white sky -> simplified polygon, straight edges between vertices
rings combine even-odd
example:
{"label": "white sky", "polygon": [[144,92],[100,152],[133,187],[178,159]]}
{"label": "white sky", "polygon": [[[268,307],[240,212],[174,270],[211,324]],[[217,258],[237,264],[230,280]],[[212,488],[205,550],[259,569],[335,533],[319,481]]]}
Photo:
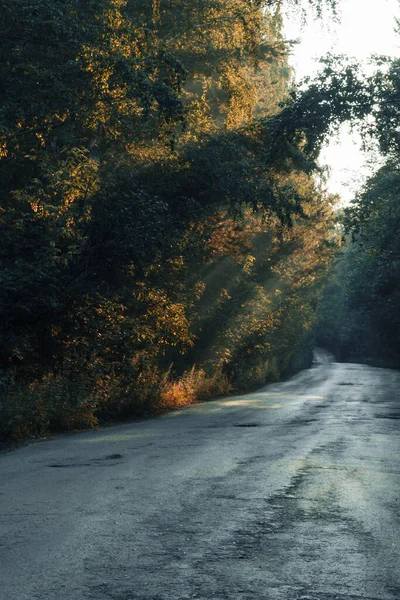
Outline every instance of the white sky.
{"label": "white sky", "polygon": [[[400,34],[395,33],[395,17],[400,18],[400,4],[398,0],[340,0],[339,11],[339,22],[332,21],[310,22],[302,28],[300,17],[296,22],[292,15],[285,19],[285,34],[288,39],[299,39],[300,43],[294,47],[291,63],[295,70],[297,80],[316,73],[319,69],[318,58],[328,53],[349,55],[356,58],[361,62],[373,54],[396,56],[400,57]],[[345,125],[338,139],[332,140],[322,153],[321,163],[330,166],[331,174],[327,183],[329,192],[340,194],[344,202],[351,200],[357,190],[370,172],[366,164],[366,156],[360,151],[357,139]]]}

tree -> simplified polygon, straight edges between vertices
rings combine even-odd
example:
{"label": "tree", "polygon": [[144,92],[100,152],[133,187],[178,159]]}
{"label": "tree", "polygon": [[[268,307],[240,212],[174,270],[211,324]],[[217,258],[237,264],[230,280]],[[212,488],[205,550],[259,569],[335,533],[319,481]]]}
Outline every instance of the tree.
{"label": "tree", "polygon": [[[326,113],[323,103],[295,93],[290,97],[290,72],[281,31],[280,3],[243,0],[182,0],[151,2],[56,0],[2,0],[0,15],[1,88],[0,137],[1,326],[0,380],[3,390],[0,410],[3,435],[22,436],[48,428],[94,425],[98,416],[136,414],[153,409],[169,376],[179,378],[196,363],[212,377],[221,368],[223,377],[240,378],[272,360],[277,366],[260,372],[274,378],[294,359],[294,339],[304,340],[308,334],[314,285],[310,268],[323,271],[330,252],[320,218],[327,205],[311,180],[316,155],[312,144],[328,131],[337,107],[332,100]],[[209,281],[207,275],[224,263],[236,283],[231,302],[223,289]],[[269,255],[283,271],[284,291],[270,288],[277,276],[267,264]],[[224,314],[214,341],[204,333],[223,308]],[[306,244],[312,223],[316,229],[314,249]],[[309,266],[301,258],[301,251],[309,252]],[[316,257],[321,246],[322,264]],[[233,319],[240,323],[235,333]]]}
{"label": "tree", "polygon": [[332,283],[327,287],[321,309],[320,341],[334,350],[344,360],[362,360],[380,364],[398,367],[400,363],[400,324],[398,310],[400,299],[400,247],[397,233],[400,226],[399,200],[400,164],[398,123],[399,111],[398,95],[399,87],[399,61],[393,60],[387,69],[378,72],[370,81],[370,89],[374,100],[371,112],[375,118],[365,124],[365,135],[378,141],[384,164],[367,182],[362,191],[345,213],[344,222],[347,231],[352,237],[352,242],[340,257]]}

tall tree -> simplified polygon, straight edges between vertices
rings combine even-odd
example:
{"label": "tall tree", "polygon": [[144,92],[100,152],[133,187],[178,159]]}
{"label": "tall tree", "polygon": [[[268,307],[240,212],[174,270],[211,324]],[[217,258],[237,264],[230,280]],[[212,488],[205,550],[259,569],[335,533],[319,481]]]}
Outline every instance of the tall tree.
{"label": "tall tree", "polygon": [[[280,3],[244,0],[160,1],[1,0],[0,18],[1,86],[0,135],[1,328],[0,369],[2,434],[18,436],[45,428],[93,425],[99,416],[144,412],[158,401],[172,361],[175,378],[198,362],[212,375],[218,368],[238,382],[245,372],[275,359],[276,367],[262,372],[274,377],[293,359],[293,340],[306,336],[314,293],[310,266],[325,268],[306,241],[312,222],[316,228],[315,249],[320,245],[324,264],[330,252],[320,220],[324,202],[309,177],[316,159],[312,144],[333,120],[316,101],[312,106],[301,98],[291,105],[287,49],[281,35]],[[208,278],[226,263],[236,283],[234,296]],[[227,314],[213,340],[204,333],[222,306]],[[282,289],[270,287],[277,274],[268,267],[268,256],[282,271]],[[301,261],[301,248],[310,252],[309,263]],[[234,332],[233,319],[240,321],[240,335]],[[312,124],[312,107],[319,120]]]}
{"label": "tall tree", "polygon": [[398,367],[400,363],[400,324],[398,310],[400,299],[400,247],[397,233],[400,226],[399,197],[400,169],[400,140],[398,131],[400,75],[398,60],[394,60],[370,80],[370,88],[374,102],[371,109],[374,119],[365,123],[365,135],[378,141],[384,165],[366,182],[362,191],[345,213],[344,224],[352,239],[350,246],[346,248],[339,261],[332,282],[327,287],[321,309],[320,341],[335,350],[341,358],[349,360],[366,360]]}

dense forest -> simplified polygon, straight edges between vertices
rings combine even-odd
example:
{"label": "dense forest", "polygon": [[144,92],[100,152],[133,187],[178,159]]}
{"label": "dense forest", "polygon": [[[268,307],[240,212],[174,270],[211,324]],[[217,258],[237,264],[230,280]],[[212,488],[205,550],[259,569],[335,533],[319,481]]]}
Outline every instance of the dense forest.
{"label": "dense forest", "polygon": [[[380,167],[367,181],[353,202],[339,217],[346,240],[334,266],[333,273],[324,291],[319,310],[319,320],[317,335],[319,343],[332,350],[339,360],[369,363],[373,365],[400,368],[400,136],[400,60],[386,61],[382,64],[383,70],[370,79],[368,83],[373,101],[370,114],[374,118],[363,121],[362,130],[366,147],[371,147]],[[374,147],[373,142],[378,143],[378,153]]]}
{"label": "dense forest", "polygon": [[[314,338],[346,359],[380,357],[398,364],[400,246],[395,234],[400,214],[396,201],[399,177],[399,63],[386,64],[376,76],[364,78],[351,63],[328,61],[319,79],[300,91],[295,88],[288,60],[291,45],[283,39],[281,9],[303,10],[298,2],[244,0],[0,0],[0,203],[1,261],[0,437],[16,439],[62,429],[96,426],[97,422],[146,414],[269,382],[310,364]],[[343,255],[334,199],[324,191],[317,160],[323,141],[344,121],[365,122],[366,135],[378,140],[386,162],[344,216],[345,227],[354,240]],[[305,5],[303,14],[332,14],[334,2]],[[340,256],[318,311],[320,296],[339,251]]]}

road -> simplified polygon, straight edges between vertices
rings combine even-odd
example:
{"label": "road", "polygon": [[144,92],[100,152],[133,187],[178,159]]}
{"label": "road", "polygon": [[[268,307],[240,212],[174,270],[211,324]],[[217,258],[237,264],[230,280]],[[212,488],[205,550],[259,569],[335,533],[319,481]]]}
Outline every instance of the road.
{"label": "road", "polygon": [[173,600],[192,598],[204,600],[400,600],[400,372],[352,364],[325,363],[304,371],[285,383],[271,385],[257,393],[201,404],[150,420],[38,442],[0,456],[0,598],[6,600]]}

